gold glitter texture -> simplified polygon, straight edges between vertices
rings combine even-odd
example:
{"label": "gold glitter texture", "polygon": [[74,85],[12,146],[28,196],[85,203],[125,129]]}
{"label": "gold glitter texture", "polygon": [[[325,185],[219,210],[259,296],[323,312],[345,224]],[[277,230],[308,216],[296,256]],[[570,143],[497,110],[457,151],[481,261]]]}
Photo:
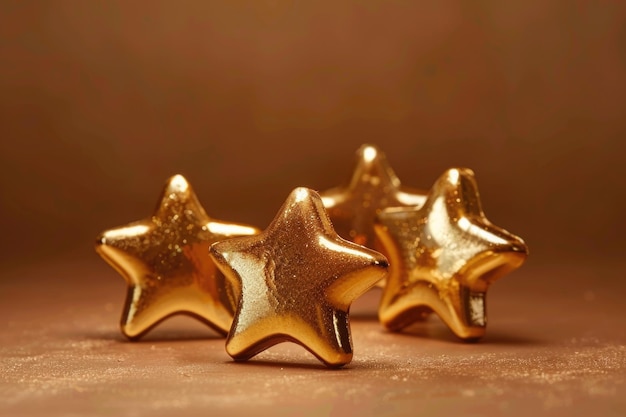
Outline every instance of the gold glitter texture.
{"label": "gold glitter texture", "polygon": [[527,246],[520,238],[490,223],[483,213],[473,172],[468,169],[450,169],[437,180],[421,208],[398,208],[385,210],[380,213],[376,231],[386,250],[390,263],[390,269],[379,310],[380,322],[390,330],[398,331],[422,319],[434,310],[459,338],[470,340],[483,337],[487,328],[485,298],[489,284],[522,265],[528,253]]}
{"label": "gold glitter texture", "polygon": [[425,192],[400,185],[400,181],[388,163],[385,154],[374,145],[364,144],[357,152],[357,163],[351,179],[348,185],[330,189],[320,194],[337,233],[344,238],[376,250],[382,249],[377,241],[374,226],[376,215],[380,210],[390,207],[402,207],[421,206],[426,199]]}
{"label": "gold glitter texture", "polygon": [[280,342],[291,341],[302,345],[326,365],[332,367],[342,366],[352,361],[352,350],[348,314],[351,302],[385,276],[388,262],[383,255],[340,238],[334,230],[317,192],[304,188],[297,188],[289,196],[275,218],[266,230],[257,236],[235,238],[212,245],[210,252],[217,265],[241,292],[232,327],[226,342],[226,351],[236,360],[246,360]]}
{"label": "gold glitter texture", "polygon": [[180,313],[189,314],[206,323],[224,336],[230,327],[236,303],[233,291],[208,255],[208,248],[213,243],[228,237],[257,234],[259,230],[250,226],[213,220],[207,215],[189,184],[183,176],[176,175],[168,181],[156,210],[150,218],[104,232],[97,240],[96,251],[125,278],[128,284],[128,293],[121,320],[121,329],[124,335],[131,339],[139,338],[154,326],[169,316]]}

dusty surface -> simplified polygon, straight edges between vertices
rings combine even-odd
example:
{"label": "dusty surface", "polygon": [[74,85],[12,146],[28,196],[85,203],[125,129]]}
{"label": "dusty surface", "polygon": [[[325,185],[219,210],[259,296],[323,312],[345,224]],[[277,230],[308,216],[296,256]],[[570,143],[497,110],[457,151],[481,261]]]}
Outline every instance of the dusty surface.
{"label": "dusty surface", "polygon": [[125,342],[117,326],[124,295],[124,282],[97,260],[86,262],[51,262],[5,272],[0,288],[2,322],[0,334],[0,415],[113,415],[117,416],[210,415],[308,415],[513,415],[626,415],[626,333],[622,300],[626,285],[613,278],[621,274],[621,265],[525,267],[494,285],[488,295],[490,321],[486,338],[478,344],[460,343],[435,319],[407,334],[396,335],[385,332],[372,315],[379,293],[369,293],[354,306],[352,328],[355,351],[353,363],[341,370],[326,370],[314,357],[297,345],[285,344],[273,348],[247,363],[233,363],[224,351],[224,340],[189,317],[178,317],[165,322],[139,343]]}

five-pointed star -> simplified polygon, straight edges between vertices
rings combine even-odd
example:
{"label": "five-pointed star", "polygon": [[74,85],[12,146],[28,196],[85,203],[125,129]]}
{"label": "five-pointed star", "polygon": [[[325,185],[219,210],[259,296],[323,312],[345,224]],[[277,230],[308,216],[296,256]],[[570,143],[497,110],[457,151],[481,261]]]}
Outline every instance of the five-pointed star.
{"label": "five-pointed star", "polygon": [[290,195],[268,228],[257,236],[235,238],[211,245],[210,252],[217,265],[232,282],[240,288],[241,295],[226,345],[227,352],[236,360],[246,360],[275,344],[285,341],[292,341],[302,345],[328,366],[342,366],[350,362],[352,353],[348,314],[351,303],[385,275],[388,262],[383,255],[340,238],[334,231],[317,192],[304,188],[297,188]]}
{"label": "five-pointed star", "polygon": [[473,172],[467,169],[450,169],[437,180],[421,208],[405,209],[389,209],[380,213],[376,231],[387,251],[391,266],[379,309],[379,319],[389,330],[400,330],[423,318],[432,311],[439,315],[455,334],[462,339],[477,339],[483,336],[486,328],[485,297],[489,284],[522,264],[528,253],[527,247],[521,239],[490,223],[483,213]]}
{"label": "five-pointed star", "polygon": [[424,202],[426,197],[424,192],[406,187],[401,185],[400,181],[388,163],[385,155],[376,146],[365,144],[357,152],[358,161],[351,180],[347,186],[333,188],[321,193],[322,199],[337,233],[344,238],[376,250],[382,249],[376,238],[374,226],[377,213],[383,209],[390,207],[404,207],[421,206]]}
{"label": "five-pointed star", "polygon": [[226,334],[230,327],[236,302],[232,289],[225,285],[225,279],[207,254],[209,246],[213,243],[232,236],[251,235],[260,232],[256,228],[240,224],[227,223],[211,219],[206,213],[184,176],[176,175],[168,181],[153,217],[104,232],[97,241],[96,251],[125,278],[128,284],[127,297],[121,320],[121,330],[129,339],[137,339],[158,323],[169,316],[180,313],[190,314],[205,322],[222,334]]}

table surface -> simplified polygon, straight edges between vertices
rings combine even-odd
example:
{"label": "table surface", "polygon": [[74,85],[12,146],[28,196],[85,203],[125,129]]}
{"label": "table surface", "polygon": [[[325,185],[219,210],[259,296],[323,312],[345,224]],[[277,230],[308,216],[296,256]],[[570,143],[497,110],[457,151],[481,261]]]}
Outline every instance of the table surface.
{"label": "table surface", "polygon": [[6,268],[0,281],[0,415],[93,415],[97,416],[230,415],[314,416],[321,415],[516,415],[525,416],[626,415],[626,327],[624,323],[624,264],[617,262],[574,263],[565,261],[547,265],[529,264],[493,285],[488,294],[489,322],[487,336],[479,343],[461,343],[435,318],[403,334],[389,334],[376,321],[375,310],[380,292],[373,290],[353,304],[351,319],[354,353],[353,362],[341,370],[328,370],[303,348],[287,342],[272,348],[246,363],[234,363],[224,350],[224,339],[190,317],[176,316],[161,324],[139,342],[127,342],[119,332],[118,326],[126,285],[116,273],[95,257],[87,259],[75,258],[52,260],[24,267]]}

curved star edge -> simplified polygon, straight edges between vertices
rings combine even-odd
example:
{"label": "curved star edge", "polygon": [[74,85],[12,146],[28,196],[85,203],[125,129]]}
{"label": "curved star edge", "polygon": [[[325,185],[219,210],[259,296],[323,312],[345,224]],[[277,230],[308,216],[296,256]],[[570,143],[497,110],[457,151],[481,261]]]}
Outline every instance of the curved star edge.
{"label": "curved star edge", "polygon": [[[395,282],[404,279],[400,276],[409,272],[399,272],[399,268],[403,268],[404,262],[399,253],[398,243],[388,233],[383,221],[394,217],[411,218],[425,218],[428,224],[429,211],[433,209],[433,201],[442,195],[447,195],[450,187],[456,187],[461,190],[461,198],[455,194],[455,200],[463,209],[458,218],[467,215],[485,228],[483,233],[495,233],[494,241],[498,239],[508,243],[486,249],[469,259],[450,279],[457,286],[461,305],[442,299],[438,288],[431,285],[414,286],[420,295],[413,296],[416,300],[403,307],[394,303],[389,293],[383,295],[379,309],[379,319],[386,328],[392,331],[400,331],[414,323],[425,319],[431,312],[435,312],[456,336],[467,341],[475,341],[484,336],[486,327],[486,292],[489,284],[522,265],[528,254],[528,248],[522,239],[490,223],[483,213],[473,172],[468,169],[449,169],[436,181],[423,207],[417,208],[391,208],[379,213],[375,230],[386,248],[392,264],[388,280]],[[482,307],[483,318],[477,321],[479,325],[471,325],[472,299]],[[463,198],[468,194],[470,198]]]}

